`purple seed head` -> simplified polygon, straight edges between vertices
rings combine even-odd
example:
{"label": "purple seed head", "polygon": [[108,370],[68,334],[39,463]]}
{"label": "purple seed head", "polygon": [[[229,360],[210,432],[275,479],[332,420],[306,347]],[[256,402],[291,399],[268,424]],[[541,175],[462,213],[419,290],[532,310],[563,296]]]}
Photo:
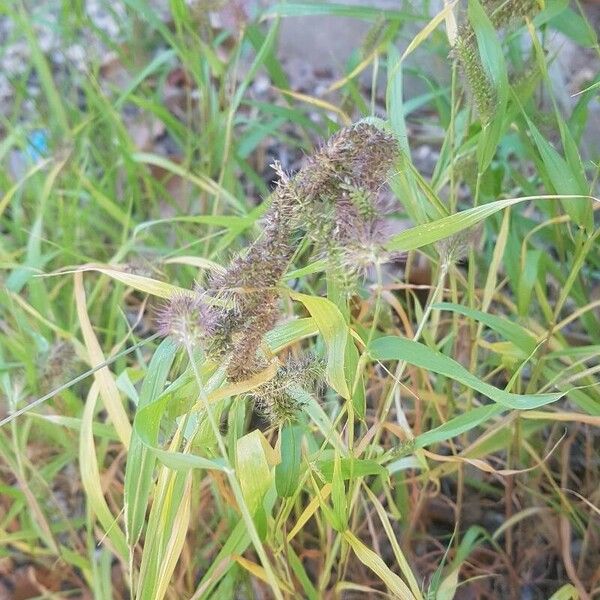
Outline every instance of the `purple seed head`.
{"label": "purple seed head", "polygon": [[197,291],[193,293],[176,293],[160,310],[156,318],[159,335],[170,336],[183,346],[192,347],[202,345],[206,339],[215,333],[217,323],[214,310],[205,303],[200,293]]}

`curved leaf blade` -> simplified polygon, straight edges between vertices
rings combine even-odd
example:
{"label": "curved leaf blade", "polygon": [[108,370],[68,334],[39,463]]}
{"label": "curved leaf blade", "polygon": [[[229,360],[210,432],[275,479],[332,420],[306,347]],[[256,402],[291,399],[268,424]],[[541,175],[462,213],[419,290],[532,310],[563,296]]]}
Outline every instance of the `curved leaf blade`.
{"label": "curved leaf blade", "polygon": [[471,373],[456,361],[418,342],[403,338],[392,336],[376,339],[369,348],[369,355],[376,360],[399,360],[453,379],[491,399],[501,406],[518,410],[526,410],[540,407],[558,400],[564,396],[564,392],[541,394],[514,394],[495,387],[483,381]]}

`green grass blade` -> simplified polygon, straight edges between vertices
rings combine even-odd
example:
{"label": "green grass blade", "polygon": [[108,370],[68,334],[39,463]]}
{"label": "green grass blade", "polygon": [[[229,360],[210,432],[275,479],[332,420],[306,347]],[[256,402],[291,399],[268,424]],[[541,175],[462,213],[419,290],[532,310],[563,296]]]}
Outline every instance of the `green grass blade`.
{"label": "green grass blade", "polygon": [[402,361],[450,378],[472,389],[477,391],[506,408],[521,410],[537,408],[556,401],[563,397],[565,393],[535,394],[528,394],[522,395],[510,393],[499,389],[486,383],[471,373],[456,361],[420,343],[404,338],[388,336],[376,340],[369,346],[369,355],[376,360],[395,360]]}
{"label": "green grass blade", "polygon": [[370,7],[365,5],[359,6],[348,5],[337,3],[303,2],[289,2],[291,3],[277,4],[267,9],[262,16],[263,18],[282,17],[317,16],[327,15],[331,16],[346,17],[375,21],[379,19],[393,20],[404,22],[408,22],[422,20],[423,18],[404,11],[390,10],[386,10]]}
{"label": "green grass blade", "polygon": [[349,400],[351,396],[346,379],[344,366],[346,345],[348,337],[348,328],[342,314],[335,304],[328,299],[294,292],[290,292],[291,298],[302,303],[309,312],[323,337],[327,348],[327,358],[326,373],[329,384],[344,398]]}
{"label": "green grass blade", "polygon": [[282,426],[280,433],[280,448],[281,462],[275,467],[275,481],[277,492],[280,497],[291,497],[297,489],[300,474],[301,456],[301,449],[303,433],[302,426],[286,423]]}
{"label": "green grass blade", "polygon": [[[137,542],[141,534],[145,519],[150,491],[153,481],[153,475],[156,459],[144,445],[139,435],[134,418],[134,424],[126,466],[124,489],[124,504],[126,528],[128,543],[132,548]],[[177,344],[167,337],[160,345],[154,353],[141,389],[138,406],[138,410],[142,409],[148,405],[162,392],[174,360],[177,349]]]}
{"label": "green grass blade", "polygon": [[490,419],[502,413],[506,409],[502,406],[494,403],[487,405],[478,407],[456,417],[444,424],[420,435],[416,438],[414,443],[416,448],[422,448],[438,442],[448,440],[474,428],[484,423]]}
{"label": "green grass blade", "polygon": [[536,338],[528,331],[523,327],[507,318],[494,315],[452,303],[437,303],[432,306],[433,309],[444,310],[464,315],[480,322],[486,325],[529,355],[533,352],[537,344]]}
{"label": "green grass blade", "polygon": [[[494,214],[510,206],[532,200],[561,199],[565,196],[551,195],[544,196],[531,196],[499,200],[459,212],[440,219],[411,228],[393,237],[386,245],[387,249],[393,251],[407,251],[417,249],[449,237],[479,223]],[[582,196],[571,196],[576,199]]]}

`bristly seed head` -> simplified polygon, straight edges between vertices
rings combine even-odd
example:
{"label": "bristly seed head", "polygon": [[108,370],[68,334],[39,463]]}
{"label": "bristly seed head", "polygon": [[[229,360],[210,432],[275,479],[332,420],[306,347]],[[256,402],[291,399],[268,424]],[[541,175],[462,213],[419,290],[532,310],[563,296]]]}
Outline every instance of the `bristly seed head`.
{"label": "bristly seed head", "polygon": [[215,311],[205,303],[200,292],[196,291],[188,294],[181,293],[175,294],[159,311],[156,319],[158,332],[161,336],[170,336],[183,346],[191,348],[203,345],[207,338],[215,333],[217,323]]}
{"label": "bristly seed head", "polygon": [[508,26],[522,18],[527,17],[531,18],[537,13],[544,8],[545,0],[484,0],[484,7],[489,16],[492,23],[496,28],[502,28]]}
{"label": "bristly seed head", "polygon": [[481,230],[479,227],[471,227],[441,240],[436,243],[436,249],[439,255],[440,259],[442,265],[449,266],[450,264],[457,263],[466,258],[470,250],[477,242],[480,236]]}
{"label": "bristly seed head", "polygon": [[309,393],[316,393],[323,380],[323,366],[320,360],[309,354],[300,358],[292,358],[282,365],[274,377],[253,391],[252,397],[255,401],[257,410],[261,413],[273,424],[279,424],[296,420],[304,404],[294,393],[294,388],[300,388]]}
{"label": "bristly seed head", "polygon": [[[490,76],[485,69],[480,56],[476,33],[470,23],[466,22],[460,26],[452,54],[458,59],[466,81],[469,87],[483,125],[489,124],[494,117],[498,103],[497,93]],[[488,15],[494,28],[501,29],[519,21],[526,17],[531,18],[538,12],[544,8],[545,0],[483,0],[484,9]]]}
{"label": "bristly seed head", "polygon": [[492,82],[482,64],[474,33],[470,27],[462,27],[453,50],[460,63],[465,78],[470,88],[480,119],[484,125],[489,123],[494,116],[497,103],[497,95]]}
{"label": "bristly seed head", "polygon": [[384,217],[393,207],[382,192],[388,174],[400,155],[400,150],[395,137],[372,124],[363,122],[340,131],[321,148],[297,177],[300,190],[299,196],[305,199],[297,212],[298,227],[304,228],[314,245],[316,253],[327,260],[330,274],[337,277],[350,292],[356,284],[360,273],[364,273],[370,265],[387,261],[382,247],[389,236]]}

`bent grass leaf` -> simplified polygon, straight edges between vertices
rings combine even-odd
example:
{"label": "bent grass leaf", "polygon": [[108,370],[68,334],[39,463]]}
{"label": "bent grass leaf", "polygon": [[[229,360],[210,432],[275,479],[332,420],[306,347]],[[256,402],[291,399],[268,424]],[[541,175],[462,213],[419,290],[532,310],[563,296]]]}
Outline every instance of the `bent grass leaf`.
{"label": "bent grass leaf", "polygon": [[447,20],[447,18],[452,12],[458,0],[453,0],[446,4],[445,7],[432,18],[423,29],[416,34],[411,41],[402,55],[401,60],[403,61],[420,45],[426,40],[429,36],[441,23],[443,21]]}
{"label": "bent grass leaf", "polygon": [[516,323],[508,319],[452,303],[437,303],[431,307],[435,309],[458,313],[476,320],[486,325],[491,329],[501,335],[509,341],[529,355],[534,351],[537,345],[536,338],[528,330]]}
{"label": "bent grass leaf", "polygon": [[[94,373],[94,378],[98,385],[100,395],[121,442],[127,449],[129,445],[131,434],[131,426],[126,412],[121,401],[120,394],[112,374],[108,367],[103,367]],[[86,305],[86,296],[83,284],[83,275],[79,271],[75,276],[75,296],[77,312],[86,348],[89,356],[90,366],[94,367],[105,362],[105,358],[90,321]]]}
{"label": "bent grass leaf", "polygon": [[331,484],[325,484],[318,492],[316,496],[311,499],[302,513],[294,526],[287,536],[287,541],[288,543],[297,535],[323,502],[328,498],[332,490]]}
{"label": "bent grass leaf", "polygon": [[327,349],[327,356],[326,375],[329,383],[344,399],[350,399],[351,395],[345,376],[345,353],[348,336],[348,327],[342,314],[335,304],[328,299],[294,292],[290,292],[291,298],[302,303],[311,315],[325,342]]}
{"label": "bent grass leaf", "polygon": [[525,201],[555,199],[581,199],[582,197],[598,201],[595,197],[588,196],[541,195],[543,196],[531,196],[499,200],[450,215],[434,221],[413,227],[395,236],[386,244],[386,248],[391,251],[405,251],[414,250],[433,243],[460,232],[479,223],[487,218],[503,209]]}
{"label": "bent grass leaf", "polygon": [[110,542],[123,561],[128,562],[129,551],[125,536],[117,523],[117,519],[112,514],[104,497],[93,435],[93,419],[99,394],[99,384],[94,381],[87,396],[81,421],[81,425],[79,445],[79,458],[81,479],[87,500],[89,509],[95,514],[107,535]]}
{"label": "bent grass leaf", "polygon": [[344,126],[349,126],[352,122],[349,116],[339,107],[322,99],[306,94],[290,90],[278,89],[276,88],[277,91],[285,95],[323,110],[335,113],[339,116]]}
{"label": "bent grass leaf", "polygon": [[[77,268],[74,273],[79,273],[87,271],[95,271],[106,275],[137,290],[160,298],[169,299],[176,294],[192,294],[191,290],[179,287],[165,282],[123,271],[113,266],[94,264],[88,264]],[[71,271],[62,271],[66,273]]]}
{"label": "bent grass leaf", "polygon": [[540,407],[558,400],[564,396],[564,392],[540,394],[515,394],[501,390],[481,380],[464,368],[461,364],[437,351],[431,349],[423,344],[408,339],[392,336],[388,336],[374,341],[369,348],[369,355],[376,360],[399,360],[453,379],[491,399],[502,407],[520,410],[526,410]]}
{"label": "bent grass leaf", "polygon": [[344,539],[350,546],[359,560],[376,574],[386,585],[394,596],[403,600],[414,600],[415,597],[407,586],[398,575],[391,571],[379,555],[378,555],[369,548],[350,531],[343,532]]}

